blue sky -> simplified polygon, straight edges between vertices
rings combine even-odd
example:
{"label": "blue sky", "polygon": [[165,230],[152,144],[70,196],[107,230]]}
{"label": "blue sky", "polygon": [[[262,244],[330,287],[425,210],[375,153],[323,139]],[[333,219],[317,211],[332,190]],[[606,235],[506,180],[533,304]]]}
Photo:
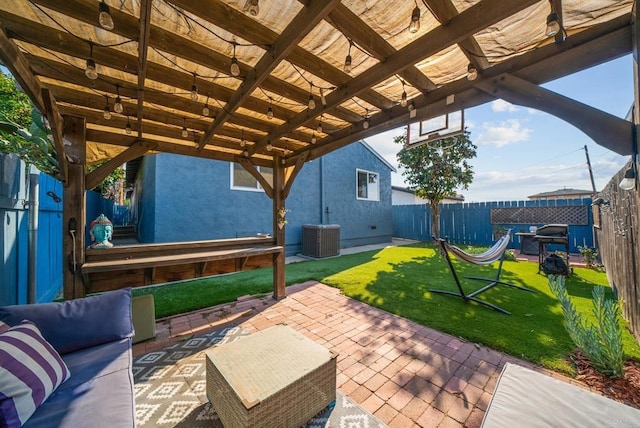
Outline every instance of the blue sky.
{"label": "blue sky", "polygon": [[[620,156],[596,144],[586,135],[572,125],[546,113],[497,100],[465,111],[465,120],[473,141],[478,147],[477,156],[472,162],[475,174],[473,183],[468,190],[461,190],[466,202],[522,200],[533,194],[567,188],[590,190],[591,186],[584,148],[587,144],[597,190],[601,190],[615,173],[625,165],[629,157]],[[624,57],[545,84],[546,88],[622,118],[626,116],[633,102],[633,58],[629,55]],[[395,155],[399,148],[393,141],[393,137],[402,133],[405,129],[398,129],[367,138],[367,142],[393,165],[397,167]],[[392,174],[392,185],[406,186],[400,172]]]}

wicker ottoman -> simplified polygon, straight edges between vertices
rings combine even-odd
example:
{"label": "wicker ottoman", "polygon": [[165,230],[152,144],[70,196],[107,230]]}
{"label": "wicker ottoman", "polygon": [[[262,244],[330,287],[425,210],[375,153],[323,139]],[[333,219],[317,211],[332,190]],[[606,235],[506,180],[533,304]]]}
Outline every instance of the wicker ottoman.
{"label": "wicker ottoman", "polygon": [[239,340],[212,348],[206,352],[206,388],[208,398],[225,427],[300,427],[336,399],[336,355],[287,326],[279,325]]}

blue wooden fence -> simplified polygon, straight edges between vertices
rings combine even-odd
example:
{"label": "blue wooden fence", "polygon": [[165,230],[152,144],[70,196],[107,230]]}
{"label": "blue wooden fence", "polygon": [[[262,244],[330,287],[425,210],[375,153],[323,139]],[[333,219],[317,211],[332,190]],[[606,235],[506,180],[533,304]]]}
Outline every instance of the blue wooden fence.
{"label": "blue wooden fence", "polygon": [[[520,248],[520,238],[515,233],[522,232],[529,232],[531,226],[540,227],[544,225],[540,223],[492,223],[490,211],[494,208],[514,208],[586,206],[587,220],[586,224],[573,224],[560,221],[554,222],[569,224],[570,253],[578,253],[578,246],[586,246],[593,247],[593,219],[590,207],[592,199],[563,199],[565,200],[531,201],[514,201],[471,203],[440,204],[440,232],[442,237],[448,237],[452,243],[487,246],[491,246],[499,237],[498,229],[512,229],[514,239],[509,248]],[[432,232],[431,227],[431,210],[429,205],[403,205],[393,207],[393,237],[425,241],[431,241]]]}
{"label": "blue wooden fence", "polygon": [[[28,210],[29,196],[28,187],[29,177],[25,164],[12,155],[0,156],[0,215],[3,221],[0,227],[0,254],[4,260],[0,274],[0,305],[23,304],[28,302],[27,290],[28,286],[28,243],[29,231]],[[62,199],[63,187],[59,181],[41,172],[38,177],[39,199],[38,232],[36,259],[36,302],[47,302],[53,300],[62,288],[64,257],[62,253]],[[87,194],[87,222],[89,223],[101,213],[111,217],[113,210],[113,202],[105,199],[98,193],[90,191]],[[90,241],[87,227],[86,234],[87,246]]]}

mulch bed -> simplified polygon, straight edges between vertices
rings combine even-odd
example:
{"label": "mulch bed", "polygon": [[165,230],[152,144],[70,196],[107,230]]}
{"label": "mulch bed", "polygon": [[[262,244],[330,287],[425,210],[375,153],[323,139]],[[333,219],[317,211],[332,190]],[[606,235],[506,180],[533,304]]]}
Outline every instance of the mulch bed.
{"label": "mulch bed", "polygon": [[576,380],[581,382],[598,391],[605,396],[633,407],[640,409],[640,361],[627,360],[624,366],[624,376],[620,378],[611,378],[597,371],[590,365],[588,360],[580,351],[576,351],[571,357],[571,359],[575,365],[577,370]]}

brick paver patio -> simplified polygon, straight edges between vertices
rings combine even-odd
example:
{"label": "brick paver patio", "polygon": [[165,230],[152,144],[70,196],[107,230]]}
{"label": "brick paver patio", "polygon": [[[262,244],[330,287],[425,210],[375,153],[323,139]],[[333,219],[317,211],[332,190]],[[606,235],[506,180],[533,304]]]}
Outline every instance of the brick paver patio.
{"label": "brick paver patio", "polygon": [[162,348],[186,337],[202,334],[229,324],[236,324],[255,332],[283,322],[313,340],[339,353],[337,383],[339,389],[391,427],[476,427],[480,425],[503,365],[508,361],[522,365],[568,381],[559,375],[498,352],[431,329],[342,295],[339,290],[314,281],[287,287],[287,298],[276,302],[270,297],[245,296],[234,302],[158,321],[156,339],[134,345],[134,356]]}

